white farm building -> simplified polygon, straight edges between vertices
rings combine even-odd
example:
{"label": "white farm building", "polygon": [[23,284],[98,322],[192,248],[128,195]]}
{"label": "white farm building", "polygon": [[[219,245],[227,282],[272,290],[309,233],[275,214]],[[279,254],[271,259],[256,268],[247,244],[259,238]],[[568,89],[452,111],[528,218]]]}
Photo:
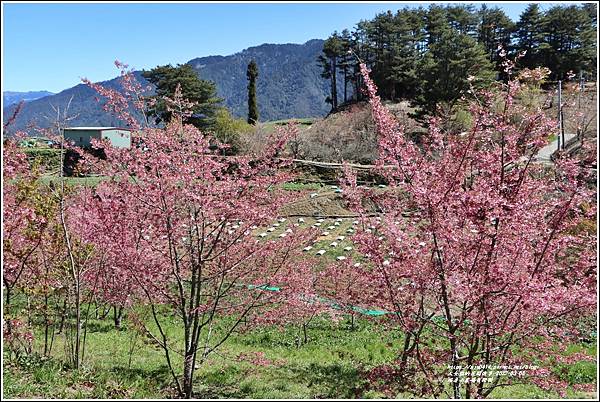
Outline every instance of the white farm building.
{"label": "white farm building", "polygon": [[73,142],[75,146],[84,147],[91,147],[91,138],[102,139],[108,139],[112,146],[120,148],[131,148],[131,129],[112,127],[69,127],[64,129],[64,138]]}

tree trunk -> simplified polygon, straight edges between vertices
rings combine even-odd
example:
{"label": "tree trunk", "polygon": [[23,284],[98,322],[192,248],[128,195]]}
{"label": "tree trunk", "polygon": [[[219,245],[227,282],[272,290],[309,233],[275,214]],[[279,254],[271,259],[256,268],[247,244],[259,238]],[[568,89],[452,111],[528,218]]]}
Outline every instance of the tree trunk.
{"label": "tree trunk", "polygon": [[308,341],[307,328],[307,324],[305,323],[303,323],[303,337],[304,343],[305,345]]}
{"label": "tree trunk", "polygon": [[123,306],[119,307],[115,306],[113,306],[113,314],[114,324],[116,329],[120,329],[121,327],[122,322]]}
{"label": "tree trunk", "polygon": [[193,384],[194,362],[194,352],[186,352],[184,363],[183,384],[183,388],[184,398],[191,399],[193,394]]}
{"label": "tree trunk", "polygon": [[[10,311],[11,293],[11,289],[9,286],[5,286],[6,299],[4,313],[5,313],[5,317],[10,316]],[[11,335],[12,331],[12,321],[9,319],[5,321],[6,329],[7,334]]]}
{"label": "tree trunk", "polygon": [[337,110],[338,106],[337,93],[337,61],[336,57],[333,57],[332,60],[332,106],[333,110]]}
{"label": "tree trunk", "polygon": [[460,376],[456,375],[458,371],[458,352],[455,338],[453,333],[450,334],[450,347],[452,356],[451,357],[452,373],[453,399],[460,399],[460,384],[459,382]]}
{"label": "tree trunk", "polygon": [[63,330],[67,312],[67,297],[65,297],[61,314],[61,319],[60,321],[58,333],[61,334]]}
{"label": "tree trunk", "polygon": [[344,66],[344,103],[347,103],[347,95],[348,79],[347,68],[348,67]]}
{"label": "tree trunk", "polygon": [[110,304],[107,309],[103,304],[102,309],[102,313],[99,314],[99,319],[103,320],[107,317],[110,312],[111,309]]}
{"label": "tree trunk", "polygon": [[6,299],[5,303],[6,307],[5,311],[9,312],[9,308],[11,300],[11,289],[9,286],[5,286],[5,291]]}
{"label": "tree trunk", "polygon": [[46,293],[44,296],[44,356],[48,356],[49,352],[49,330],[51,323],[50,325],[49,310],[49,297]]}
{"label": "tree trunk", "polygon": [[76,334],[74,360],[75,369],[79,369],[80,363],[80,351],[81,329],[81,313],[80,292],[79,283],[76,286],[75,305],[76,303]]}

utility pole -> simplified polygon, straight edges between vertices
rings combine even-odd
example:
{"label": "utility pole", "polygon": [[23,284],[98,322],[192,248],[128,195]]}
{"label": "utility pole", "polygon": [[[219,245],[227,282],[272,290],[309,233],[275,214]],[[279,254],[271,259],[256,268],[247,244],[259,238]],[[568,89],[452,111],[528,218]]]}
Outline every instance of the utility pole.
{"label": "utility pole", "polygon": [[[580,70],[579,84],[578,99],[578,112],[581,112],[581,99],[584,92],[585,86],[583,75],[583,70]],[[581,142],[583,145],[583,135],[582,131],[581,126],[580,124],[577,124],[577,137]]]}
{"label": "utility pole", "polygon": [[558,82],[558,120],[559,124],[558,141],[558,150],[560,150],[565,147],[564,146],[564,134],[562,130],[563,125],[562,116],[562,82],[560,79]]}

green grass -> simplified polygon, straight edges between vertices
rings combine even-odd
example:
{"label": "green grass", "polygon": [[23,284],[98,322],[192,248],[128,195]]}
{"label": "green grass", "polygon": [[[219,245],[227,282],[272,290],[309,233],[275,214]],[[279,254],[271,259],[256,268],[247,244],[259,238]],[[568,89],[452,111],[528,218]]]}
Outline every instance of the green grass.
{"label": "green grass", "polygon": [[293,182],[283,183],[283,189],[287,191],[296,191],[319,190],[324,186],[320,183],[307,183]]}
{"label": "green grass", "polygon": [[314,118],[299,118],[295,119],[291,118],[293,119],[284,119],[265,122],[262,124],[269,125],[284,125],[288,124],[292,122],[295,122],[300,125],[310,125],[314,123],[316,119]]}
{"label": "green grass", "polygon": [[[68,176],[62,178],[68,186],[87,186],[94,187],[100,182],[108,179],[108,176],[72,177]],[[312,190],[316,191],[322,189],[323,185],[320,183],[308,183],[291,182],[282,184],[282,188],[287,191],[307,191]],[[52,182],[56,184],[60,183],[61,178],[55,175],[43,175],[37,180],[44,185],[48,185]]]}
{"label": "green grass", "polygon": [[[392,359],[399,343],[391,334],[379,330],[368,321],[362,321],[354,332],[343,322],[335,326],[325,319],[315,321],[309,328],[309,343],[297,347],[298,327],[282,329],[268,327],[234,335],[226,345],[196,372],[197,392],[206,397],[288,398],[293,397],[351,397],[363,381],[359,376],[358,366],[365,364],[378,364]],[[61,361],[64,342],[61,335],[55,342],[51,359],[32,359],[5,364],[4,395],[13,398],[39,397],[52,398],[106,398],[115,397],[140,398],[172,396],[169,374],[165,365],[163,352],[131,330],[115,330],[110,321],[91,320],[83,368],[78,371],[68,369]],[[256,366],[249,362],[235,360],[239,354],[263,351],[266,357],[275,364],[267,367]],[[175,321],[167,319],[166,331],[177,338],[179,333]],[[138,345],[129,364],[129,349],[134,339]],[[181,359],[174,358],[175,369],[180,371]]]}
{"label": "green grass", "polygon": [[316,119],[312,118],[302,118],[298,119],[287,119],[264,122],[259,125],[267,132],[274,132],[277,127],[281,127],[286,125],[292,122],[297,122],[299,130],[305,129],[309,127],[314,123]]}
{"label": "green grass", "polygon": [[46,185],[50,185],[50,183],[59,184],[61,180],[64,180],[65,184],[69,186],[87,186],[94,187],[104,180],[109,178],[106,176],[101,176],[79,177],[64,177],[61,179],[60,177],[53,175],[43,175],[38,180],[40,184]]}
{"label": "green grass", "polygon": [[[299,346],[300,329],[297,325],[280,328],[271,326],[252,329],[234,334],[197,372],[195,379],[195,392],[199,398],[356,398],[385,397],[374,390],[369,390],[363,371],[381,364],[392,362],[402,343],[402,339],[397,332],[384,329],[376,320],[370,321],[358,316],[352,328],[347,316],[336,323],[325,317],[313,320],[308,328],[308,342]],[[64,354],[64,336],[58,335],[50,359],[32,358],[9,362],[5,358],[3,391],[6,398],[170,398],[175,396],[162,351],[148,339],[129,328],[116,330],[108,317],[106,320],[90,319],[85,361],[79,371],[71,369],[61,361]],[[499,388],[491,395],[495,398],[546,398],[557,396],[528,383]],[[594,363],[580,362],[568,368],[570,384],[596,382]],[[256,365],[249,361],[237,359],[242,353],[250,354],[262,351],[271,364],[267,366]],[[176,339],[182,340],[176,319],[164,315],[165,330]],[[574,345],[567,350],[567,354],[577,352],[595,353],[595,345]],[[568,396],[581,398],[590,396],[569,388]],[[181,372],[181,358],[174,354],[174,366],[177,372]],[[41,333],[36,333],[36,349],[41,348]],[[129,351],[132,345],[134,350],[129,363]]]}
{"label": "green grass", "polygon": [[[68,186],[69,185],[74,186],[79,185],[95,187],[100,182],[108,179],[108,176],[98,176],[76,177],[67,176],[62,178]],[[322,189],[324,186],[320,183],[311,183],[290,182],[282,184],[282,188],[287,191],[307,191],[312,190],[316,191]],[[46,174],[39,177],[38,181],[42,184],[49,185],[52,181],[56,184],[60,183],[61,178],[59,176]]]}

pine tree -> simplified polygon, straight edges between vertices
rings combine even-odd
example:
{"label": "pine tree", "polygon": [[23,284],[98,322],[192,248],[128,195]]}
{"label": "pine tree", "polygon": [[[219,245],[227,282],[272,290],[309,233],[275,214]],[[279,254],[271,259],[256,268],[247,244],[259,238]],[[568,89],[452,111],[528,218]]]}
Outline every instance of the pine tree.
{"label": "pine tree", "polygon": [[352,44],[352,39],[349,30],[344,29],[341,34],[340,38],[341,44],[341,51],[340,60],[338,66],[339,71],[343,77],[343,82],[344,96],[343,94],[344,103],[348,102],[348,86],[350,82],[351,78],[351,71],[353,70],[353,66],[356,62],[355,57],[350,52]]}
{"label": "pine tree", "polygon": [[595,23],[586,9],[573,5],[568,7],[562,6],[556,6],[549,9],[543,16],[543,28],[544,42],[540,48],[541,58],[545,66],[549,67],[552,71],[551,78],[556,79],[564,79],[569,71],[577,73],[584,69],[592,72],[596,63],[596,41],[594,35],[596,28]]}
{"label": "pine tree", "polygon": [[[317,61],[322,70],[320,74],[321,78],[332,81],[332,76],[331,63],[329,59],[323,54],[318,56]],[[326,97],[325,102],[332,105],[333,110],[333,93],[335,90],[332,85],[330,95]]]}
{"label": "pine tree", "polygon": [[[361,60],[371,71],[371,78],[378,87],[380,97],[393,100],[419,98],[415,101],[427,115],[433,113],[438,102],[453,102],[466,88],[466,76],[473,75],[480,82],[489,82],[495,69],[497,79],[506,79],[503,63],[504,59],[498,52],[499,45],[508,52],[510,59],[522,52],[518,67],[547,67],[553,72],[552,79],[563,77],[568,71],[594,77],[597,58],[596,32],[597,28],[596,4],[551,7],[545,14],[537,4],[528,5],[516,25],[501,8],[482,5],[478,11],[473,5],[445,5],[432,4],[427,9],[406,7],[395,14],[389,11],[378,14],[371,20],[361,20],[350,35],[344,30],[340,36],[336,31],[327,41],[319,61],[323,69],[321,76],[331,81],[331,94],[327,99],[334,111],[338,104],[338,77],[343,76],[344,101],[348,100],[347,82],[352,83],[354,99],[361,100],[363,83],[356,60]],[[354,54],[348,57],[349,47]]]}
{"label": "pine tree", "polygon": [[395,39],[391,45],[392,56],[389,79],[393,86],[392,99],[411,98],[415,95],[417,72],[417,64],[421,56],[421,47],[425,37],[424,26],[422,15],[422,10],[410,10],[406,8],[397,13],[395,17],[395,23],[398,28]]}
{"label": "pine tree", "polygon": [[449,25],[460,33],[476,38],[477,36],[477,29],[478,17],[474,7],[471,3],[470,5],[464,5],[446,6],[446,13]]}
{"label": "pine tree", "polygon": [[154,118],[156,124],[166,124],[170,121],[172,113],[168,110],[168,106],[163,98],[165,96],[172,98],[175,93],[177,86],[179,85],[184,99],[196,105],[192,108],[193,114],[184,118],[184,122],[195,126],[201,129],[210,129],[214,124],[214,116],[222,99],[216,97],[216,86],[214,82],[200,79],[195,70],[188,64],[174,66],[170,65],[158,66],[151,70],[142,72],[143,77],[156,86],[155,94],[153,97],[156,101],[154,106],[148,113],[149,117]]}
{"label": "pine tree", "polygon": [[494,62],[498,62],[498,54],[497,50],[499,45],[508,50],[511,44],[511,36],[515,29],[515,25],[506,14],[499,7],[489,8],[484,3],[478,12],[479,20],[477,41],[483,45],[490,61]]}
{"label": "pine tree", "polygon": [[515,29],[515,25],[505,13],[497,7],[489,8],[484,3],[478,12],[479,22],[477,33],[477,40],[484,48],[489,61],[493,63],[501,79],[508,79],[502,67],[503,58],[499,56],[498,50],[499,46],[507,51],[511,51],[511,41],[512,35]]}
{"label": "pine tree", "polygon": [[516,38],[516,51],[526,51],[525,56],[521,59],[520,63],[523,67],[532,68],[541,65],[540,50],[540,46],[543,42],[543,17],[538,4],[529,4],[521,15],[516,25],[515,40]]}
{"label": "pine tree", "polygon": [[443,33],[450,29],[447,18],[445,8],[437,4],[432,4],[424,14],[424,19],[426,35],[426,41],[428,48],[439,41]]}
{"label": "pine tree", "polygon": [[391,75],[391,70],[394,57],[394,38],[398,29],[391,11],[376,15],[369,27],[367,33],[369,40],[372,44],[375,56],[371,74],[374,80],[380,89],[380,95],[386,99],[394,98],[394,87]]}
{"label": "pine tree", "polygon": [[325,42],[323,48],[323,54],[319,56],[318,61],[323,69],[321,75],[323,78],[327,78],[331,80],[331,91],[330,102],[332,106],[332,110],[337,110],[338,106],[337,80],[338,64],[343,54],[343,48],[342,41],[338,33],[334,32]]}
{"label": "pine tree", "polygon": [[[416,116],[421,118],[427,115],[435,115],[437,106],[443,103],[451,109],[458,100],[465,95],[470,85],[485,86],[492,82],[495,75],[491,64],[488,60],[483,47],[468,35],[460,33],[453,29],[448,29],[443,31],[435,43],[431,44],[428,51],[419,63],[418,74],[419,89],[414,105],[420,108]],[[471,76],[475,78],[470,84],[468,79]]]}
{"label": "pine tree", "polygon": [[[368,38],[368,32],[370,29],[371,22],[367,20],[361,20],[352,32],[352,38],[351,45],[353,51],[358,58],[367,65],[371,67],[373,60],[373,53]],[[352,75],[353,93],[355,100],[364,100],[363,87],[363,78],[360,72],[359,63],[355,62],[353,65]]]}
{"label": "pine tree", "polygon": [[595,80],[597,75],[596,67],[597,65],[597,43],[596,39],[597,27],[597,4],[591,3],[582,5],[580,12],[580,31],[579,39],[581,46],[578,52],[580,61],[580,71],[591,80]]}
{"label": "pine tree", "polygon": [[255,61],[252,59],[247,68],[248,90],[248,123],[253,125],[257,124],[259,119],[259,115],[256,96],[256,82],[258,75],[258,67]]}

